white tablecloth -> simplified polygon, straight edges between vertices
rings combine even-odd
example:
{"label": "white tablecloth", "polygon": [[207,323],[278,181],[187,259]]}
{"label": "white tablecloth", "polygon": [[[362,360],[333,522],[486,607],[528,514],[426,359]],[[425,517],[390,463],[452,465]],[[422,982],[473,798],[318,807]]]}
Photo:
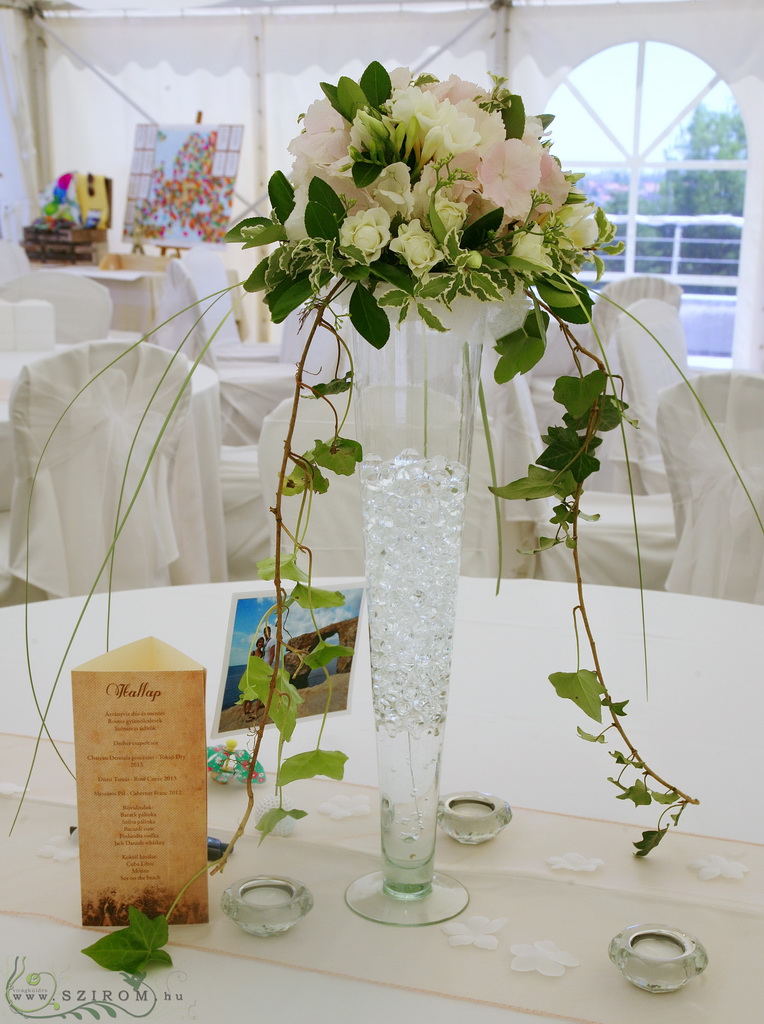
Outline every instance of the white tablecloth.
{"label": "white tablecloth", "polygon": [[[223,581],[227,578],[225,539],[219,468],[221,435],[219,382],[216,372],[200,365],[192,377],[192,395],[190,415],[178,449],[172,496],[173,518],[180,555],[172,569],[173,582],[181,584]],[[13,487],[13,467],[12,442],[8,400],[13,383],[24,365],[49,355],[52,351],[1,351],[0,356],[0,512],[10,510]]]}
{"label": "white tablecloth", "polygon": [[[280,966],[279,940],[236,938],[238,954],[222,956],[213,941],[204,952],[189,931],[173,930],[179,944],[171,949],[199,1019],[213,1019],[216,1004],[230,1016],[256,1010],[284,1021],[362,1020],[377,1024],[403,1014],[426,1021],[522,1022],[540,1019],[600,1022],[604,992],[625,1006],[618,1024],[642,1024],[646,1020],[721,1024],[704,1009],[725,985],[734,1024],[759,1024],[749,997],[758,984],[754,962],[764,936],[760,914],[761,888],[751,847],[740,844],[737,859],[752,861],[745,882],[697,883],[688,871],[689,849],[729,855],[730,844],[670,835],[651,859],[635,861],[629,843],[655,822],[654,808],[638,809],[615,798],[607,749],[581,742],[575,726],[590,727],[576,707],[556,697],[546,677],[553,671],[574,669],[576,657],[571,614],[576,595],[570,585],[528,580],[506,581],[495,599],[491,580],[461,580],[442,791],[475,789],[501,794],[514,805],[557,814],[599,818],[629,823],[606,863],[618,861],[645,891],[644,906],[697,934],[713,948],[709,972],[675,996],[657,998],[630,988],[607,962],[605,947],[596,963],[583,963],[574,985],[579,996],[562,1014],[546,1009],[550,985],[573,994],[574,980],[512,973],[507,941],[523,941],[507,925],[510,936],[496,953],[437,945],[433,928],[421,932],[423,978],[398,989],[393,964],[404,947],[416,958],[420,945],[395,930],[363,924],[370,941],[388,943],[391,974],[381,982],[360,981],[340,961],[329,969]],[[644,695],[638,594],[625,589],[589,588],[590,613],[614,699],[628,699],[628,725],[644,757],[703,802],[681,821],[686,831],[751,843],[764,843],[764,817],[760,812],[758,758],[764,693],[758,684],[764,607],[652,592],[646,594],[650,697]],[[239,584],[115,594],[110,642],[113,647],[149,635],[158,636],[208,667],[208,714],[211,723],[222,669],[231,594],[242,592]],[[26,906],[3,942],[7,959],[33,949],[37,968],[50,958],[88,986],[108,987],[116,978],[89,967],[77,952],[89,939],[81,930],[32,918],[48,911],[30,889]],[[375,785],[376,773],[366,645],[361,629],[349,712],[329,719],[321,746],[350,754],[345,779],[360,785]],[[572,941],[576,930],[561,908],[570,897],[581,903],[573,923],[589,935],[588,906],[612,917],[612,934],[633,922],[625,893],[610,893],[606,877],[547,874],[559,885],[560,903],[547,899],[539,917],[542,939],[556,919]],[[0,641],[4,654],[4,731],[34,735],[39,724],[26,682],[22,608],[0,609]],[[81,603],[72,598],[30,608],[31,659],[44,702]],[[104,601],[98,597],[68,655],[48,721],[53,736],[68,741],[72,735],[68,669],[104,650]],[[67,812],[51,809],[49,822],[35,801],[27,805],[13,858],[27,854],[44,830],[59,829]],[[288,840],[257,853],[254,842],[236,851],[227,875],[230,880],[258,871],[284,848],[291,864],[299,849]],[[475,973],[469,1001],[436,997],[438,971],[444,972],[441,992],[451,971]],[[483,1001],[478,977],[485,970],[506,972],[506,1007]],[[32,797],[51,801],[64,776],[52,758],[46,773],[33,779]],[[19,783],[25,766],[6,741],[1,761],[7,781]],[[231,815],[242,794],[231,787],[216,791],[210,823],[218,819],[222,800]],[[490,891],[474,880],[473,913],[493,914]],[[729,951],[711,921],[724,913],[737,933]],[[295,734],[294,749],[309,749],[317,726],[301,721]],[[336,929],[359,927],[338,900],[329,917]],[[702,906],[671,888],[671,872],[702,896]],[[556,831],[556,818],[548,830],[536,823],[530,831],[539,850]],[[269,732],[261,757],[267,771],[274,766],[276,736]],[[464,872],[477,852],[451,845],[446,852],[450,861],[462,850]],[[187,1019],[188,1007],[181,999],[169,1020]],[[512,840],[514,821],[500,839],[517,855]],[[2,883],[12,905],[13,872]],[[592,848],[577,851],[592,857],[601,847],[592,840]],[[750,953],[736,960],[741,939]],[[295,866],[310,864],[309,847]],[[581,984],[587,969],[594,987]],[[538,883],[526,877],[522,891]],[[367,840],[350,848],[365,852]]]}
{"label": "white tablecloth", "polygon": [[142,335],[157,326],[157,316],[164,280],[164,271],[105,269],[89,265],[79,265],[61,268],[67,271],[91,278],[108,289],[113,303],[112,329],[116,331],[138,332]]}

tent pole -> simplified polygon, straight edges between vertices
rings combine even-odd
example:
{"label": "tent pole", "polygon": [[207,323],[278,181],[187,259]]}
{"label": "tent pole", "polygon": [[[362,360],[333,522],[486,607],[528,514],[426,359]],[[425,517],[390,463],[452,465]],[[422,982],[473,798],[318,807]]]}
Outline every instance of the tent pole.
{"label": "tent pole", "polygon": [[29,19],[26,45],[28,54],[30,72],[29,76],[30,88],[30,118],[33,125],[35,142],[35,169],[38,182],[47,183],[53,179],[53,172],[51,154],[49,109],[46,79],[46,66],[45,51],[47,47],[46,41],[40,29],[41,23],[37,17],[33,16]]}
{"label": "tent pole", "polygon": [[494,0],[492,8],[495,12],[494,67],[494,73],[505,78],[509,78],[510,11],[513,5],[513,0]]}

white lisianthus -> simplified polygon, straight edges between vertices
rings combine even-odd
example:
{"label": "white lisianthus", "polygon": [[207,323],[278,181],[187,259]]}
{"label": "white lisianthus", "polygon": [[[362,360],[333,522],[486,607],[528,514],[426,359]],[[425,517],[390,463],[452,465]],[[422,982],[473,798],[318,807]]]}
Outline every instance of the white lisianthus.
{"label": "white lisianthus", "polygon": [[438,248],[435,238],[427,231],[422,228],[419,220],[415,219],[408,224],[402,224],[399,229],[397,237],[390,243],[390,249],[400,255],[405,261],[409,268],[416,277],[420,277],[427,273],[434,265],[444,258],[442,251]]}
{"label": "white lisianthus", "polygon": [[386,210],[379,207],[374,207],[346,218],[340,227],[340,246],[353,246],[362,253],[367,263],[373,262],[379,258],[383,249],[390,241],[390,217]]}
{"label": "white lisianthus", "polygon": [[599,229],[594,218],[596,207],[592,204],[578,204],[571,206],[565,206],[558,210],[556,216],[565,226],[565,236],[574,247],[581,249],[593,246],[599,235]]}
{"label": "white lisianthus", "polygon": [[374,202],[387,211],[391,218],[398,212],[406,218],[411,215],[413,207],[413,197],[410,182],[410,169],[404,162],[397,162],[386,167],[368,190]]}
{"label": "white lisianthus", "polygon": [[434,204],[435,210],[443,224],[447,232],[453,229],[460,229],[464,223],[468,210],[467,203],[457,202],[444,198],[436,198]]}
{"label": "white lisianthus", "polygon": [[553,269],[553,263],[549,256],[544,243],[544,232],[540,229],[535,227],[518,235],[512,249],[512,255],[541,268],[548,269]]}

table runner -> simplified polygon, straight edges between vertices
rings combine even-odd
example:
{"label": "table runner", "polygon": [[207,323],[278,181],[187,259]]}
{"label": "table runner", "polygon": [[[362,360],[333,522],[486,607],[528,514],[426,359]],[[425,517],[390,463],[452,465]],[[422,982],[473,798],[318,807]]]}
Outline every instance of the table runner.
{"label": "table runner", "polygon": [[[629,852],[638,832],[632,826],[519,809],[509,827],[494,841],[471,848],[439,835],[436,866],[462,879],[471,894],[470,905],[458,920],[475,915],[507,919],[496,951],[450,946],[441,926],[418,929],[386,928],[361,919],[344,907],[344,890],[352,879],[378,866],[378,820],[375,790],[314,779],[290,787],[290,798],[310,812],[289,838],[269,838],[259,849],[250,825],[224,873],[211,876],[210,899],[214,909],[225,885],[250,874],[278,872],[302,879],[312,891],[317,903],[306,919],[286,935],[267,940],[244,934],[218,912],[208,925],[174,928],[170,946],[270,963],[516,1009],[556,1019],[602,1024],[677,1024],[719,1023],[734,1009],[736,1024],[754,1023],[760,1013],[759,950],[764,939],[764,846],[679,833],[672,834],[651,858],[637,859]],[[7,872],[2,911],[13,914],[41,913],[76,928],[79,917],[78,862],[53,863],[28,854],[74,822],[73,786],[54,765],[55,756],[44,743],[42,759],[16,834],[2,843]],[[606,957],[609,939],[627,925],[645,922],[668,924],[695,933],[708,948],[710,964],[705,974],[674,995],[654,996],[631,987]],[[511,970],[511,945],[550,939],[581,962],[557,978]],[[243,789],[210,785],[209,832],[223,839],[230,835],[243,808]],[[7,736],[0,757],[0,780],[19,783],[31,749],[31,740]],[[316,810],[322,803],[340,794],[368,795],[371,814],[336,821]],[[720,877],[702,882],[691,863],[717,855],[748,869],[741,879]],[[553,870],[546,860],[573,852],[605,862],[594,871]],[[4,801],[1,808],[5,822],[12,801]],[[258,796],[273,792],[269,784],[257,789]],[[62,754],[71,758],[71,745],[61,744]],[[83,930],[85,946],[95,930]]]}

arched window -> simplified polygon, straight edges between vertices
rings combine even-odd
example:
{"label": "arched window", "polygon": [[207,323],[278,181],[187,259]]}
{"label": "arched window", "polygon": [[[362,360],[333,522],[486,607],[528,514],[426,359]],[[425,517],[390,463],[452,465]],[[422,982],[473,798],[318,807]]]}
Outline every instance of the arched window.
{"label": "arched window", "polygon": [[747,151],[744,124],[730,89],[706,63],[683,49],[657,42],[634,42],[611,47],[584,61],[559,85],[546,106],[554,116],[555,152],[564,160],[566,168],[585,172],[585,189],[618,224],[618,235],[625,241],[625,253],[608,261],[604,281],[635,274],[664,274],[684,288],[682,307],[690,354],[728,361],[731,354],[743,214]]}

